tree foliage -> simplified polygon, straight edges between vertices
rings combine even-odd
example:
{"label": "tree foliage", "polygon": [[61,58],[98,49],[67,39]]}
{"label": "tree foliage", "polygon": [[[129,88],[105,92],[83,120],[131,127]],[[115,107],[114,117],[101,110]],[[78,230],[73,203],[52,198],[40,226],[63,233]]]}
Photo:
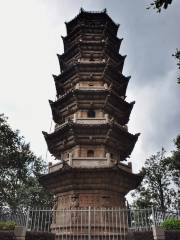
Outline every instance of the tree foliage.
{"label": "tree foliage", "polygon": [[52,201],[52,196],[46,191],[40,185],[38,181],[38,177],[42,174],[45,169],[45,165],[42,159],[35,156],[33,152],[30,149],[30,145],[25,142],[24,137],[20,136],[19,131],[13,131],[9,125],[7,119],[4,115],[0,115],[0,211],[5,209],[10,210],[14,212],[24,208],[31,207],[46,207],[51,205]]}
{"label": "tree foliage", "polygon": [[144,172],[145,170],[145,176],[142,183],[139,187],[132,195],[135,199],[132,206],[139,208],[147,208],[153,206],[158,208],[164,211],[167,209],[179,207],[177,202],[179,189],[178,185],[175,186],[175,183],[173,178],[174,170],[172,170],[172,165],[170,166],[170,161],[172,163],[171,158],[165,158],[165,151],[162,147],[162,150],[153,155],[145,161]]}
{"label": "tree foliage", "polygon": [[176,206],[180,207],[180,135],[179,135],[174,142],[176,147],[176,150],[172,151],[172,156],[166,159],[166,164],[168,165],[169,169],[170,172],[171,170],[173,183],[177,191],[176,195],[175,204]]}
{"label": "tree foliage", "polygon": [[173,166],[174,169],[178,171],[180,171],[180,135],[178,136],[177,137],[175,141],[176,150],[171,153],[173,153],[171,158]]}
{"label": "tree foliage", "polygon": [[148,9],[152,7],[158,11],[156,12],[159,12],[160,13],[162,9],[162,8],[167,9],[170,4],[171,4],[173,0],[154,0],[150,5],[148,8]]}
{"label": "tree foliage", "polygon": [[[177,63],[178,68],[180,71],[180,50],[176,49],[176,50],[175,54],[171,55],[175,57],[178,62]],[[180,77],[179,75],[177,79],[179,84],[180,84]]]}

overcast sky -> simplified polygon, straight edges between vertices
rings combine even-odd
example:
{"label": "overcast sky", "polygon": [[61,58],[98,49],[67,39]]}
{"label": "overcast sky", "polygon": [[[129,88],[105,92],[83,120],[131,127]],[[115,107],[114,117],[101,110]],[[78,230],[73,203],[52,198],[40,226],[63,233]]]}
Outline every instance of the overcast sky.
{"label": "overcast sky", "polygon": [[[179,22],[180,0],[173,0],[173,4],[167,10],[159,14],[152,10],[145,9],[152,0],[81,0],[5,0],[7,1],[0,0],[0,112],[9,117],[9,122],[14,129],[20,129],[21,133],[31,145],[31,149],[37,154],[45,158],[47,148],[43,137],[41,131],[49,131],[52,119],[48,99],[55,100],[55,88],[52,74],[59,74],[60,70],[56,53],[62,54],[63,50],[61,35],[66,36],[65,23],[63,22],[71,20],[78,13],[81,6],[86,10],[98,11],[107,8],[108,13],[116,23],[120,23],[120,28],[118,32],[118,36],[124,39],[119,52],[123,55],[127,54],[123,74],[132,76],[127,91],[128,101],[136,101],[129,123],[129,131],[133,133],[141,132],[141,134],[132,154],[131,159],[135,173],[141,168],[146,158],[155,153],[163,146],[169,151],[173,149],[173,140],[180,131],[180,110],[178,97],[180,93],[180,85],[176,84],[177,70],[176,61],[171,56],[177,47],[180,47],[180,27]],[[51,159],[50,154],[48,154],[47,161]]]}

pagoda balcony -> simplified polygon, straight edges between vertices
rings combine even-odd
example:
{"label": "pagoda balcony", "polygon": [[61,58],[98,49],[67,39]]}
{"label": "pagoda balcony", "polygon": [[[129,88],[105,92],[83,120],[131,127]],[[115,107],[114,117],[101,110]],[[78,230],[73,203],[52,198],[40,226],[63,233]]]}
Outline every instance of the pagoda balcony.
{"label": "pagoda balcony", "polygon": [[109,120],[105,118],[80,118],[78,119],[74,119],[73,123],[74,122],[80,124],[104,124],[109,122]]}
{"label": "pagoda balcony", "polygon": [[[84,124],[104,124],[109,123],[109,119],[105,118],[75,118],[75,117],[71,120],[73,123]],[[55,128],[55,132],[56,131],[62,128],[67,124],[68,124],[68,120],[63,123],[61,124],[56,124]]]}
{"label": "pagoda balcony", "polygon": [[[74,114],[74,118],[70,120],[74,123],[81,124],[104,124],[111,123],[111,120],[107,117],[109,116],[102,118],[76,118]],[[64,123],[60,124],[56,124],[55,127],[55,131],[57,131],[62,128],[69,123],[69,121],[69,120],[65,121]],[[123,126],[117,123],[116,123],[119,128],[121,128],[121,130],[127,132],[128,130],[127,125],[125,125]]]}
{"label": "pagoda balcony", "polygon": [[76,84],[75,89],[82,90],[104,90],[108,89],[108,88],[107,84],[103,84],[103,86],[92,85],[95,83],[92,83],[92,84],[81,86],[80,84]]}
{"label": "pagoda balcony", "polygon": [[[63,168],[65,162],[67,166],[74,168],[103,168],[112,167],[116,165],[117,165],[117,160],[111,158],[109,152],[108,154],[107,152],[106,157],[72,157],[71,153],[70,155],[69,153],[69,158],[65,159],[64,160],[60,162],[55,164],[49,163],[49,170],[48,168],[49,173],[55,172]],[[132,172],[132,165],[130,161],[128,164],[123,164],[125,163],[118,162],[118,167],[127,172]]]}

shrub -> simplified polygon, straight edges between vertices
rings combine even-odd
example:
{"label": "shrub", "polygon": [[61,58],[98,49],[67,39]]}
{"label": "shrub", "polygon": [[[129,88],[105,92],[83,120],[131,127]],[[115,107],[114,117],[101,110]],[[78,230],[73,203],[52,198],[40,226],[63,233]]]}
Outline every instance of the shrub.
{"label": "shrub", "polygon": [[16,223],[13,221],[0,221],[0,230],[14,230]]}
{"label": "shrub", "polygon": [[167,230],[180,230],[180,219],[171,218],[166,220],[162,223],[162,227],[166,229]]}

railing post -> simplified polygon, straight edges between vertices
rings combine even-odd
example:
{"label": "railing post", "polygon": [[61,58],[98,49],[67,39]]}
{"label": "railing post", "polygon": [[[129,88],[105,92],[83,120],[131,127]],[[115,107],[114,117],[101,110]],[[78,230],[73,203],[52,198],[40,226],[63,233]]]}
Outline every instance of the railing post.
{"label": "railing post", "polygon": [[25,225],[26,229],[28,229],[29,221],[30,212],[30,208],[29,206],[27,211],[26,218],[26,224]]}
{"label": "railing post", "polygon": [[152,217],[153,225],[156,226],[155,215],[154,207],[152,205]]}
{"label": "railing post", "polygon": [[88,240],[91,240],[91,208],[89,205],[88,212]]}

